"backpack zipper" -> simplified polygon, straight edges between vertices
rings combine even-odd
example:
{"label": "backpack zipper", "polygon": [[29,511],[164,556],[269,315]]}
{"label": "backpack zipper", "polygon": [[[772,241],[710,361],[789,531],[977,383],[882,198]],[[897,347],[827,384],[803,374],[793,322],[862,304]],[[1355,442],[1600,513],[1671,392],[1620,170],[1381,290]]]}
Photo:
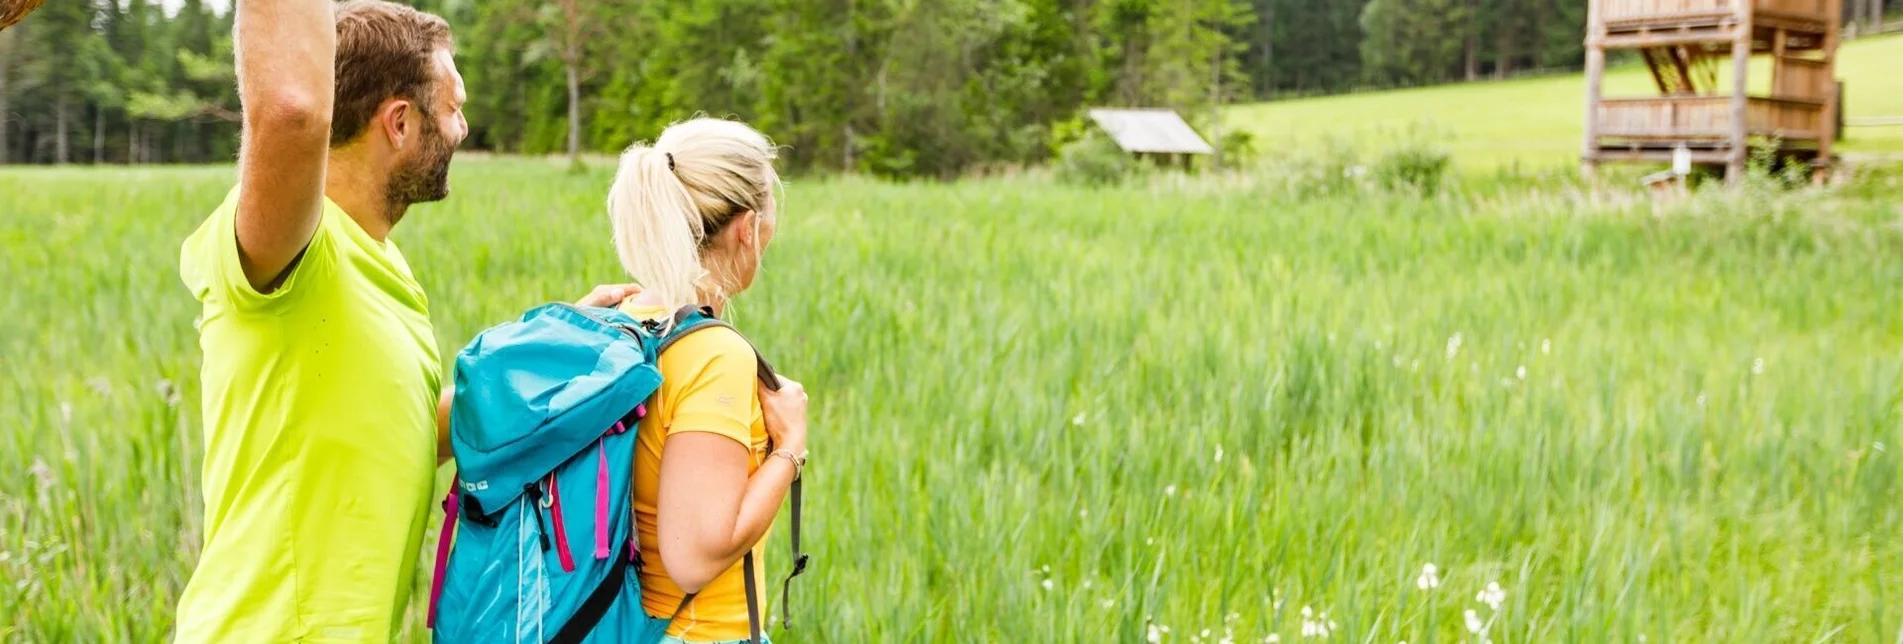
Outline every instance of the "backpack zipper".
{"label": "backpack zipper", "polygon": [[586,311],[577,306],[566,303],[558,303],[558,306],[568,309],[600,324],[620,331],[634,339],[639,340],[640,336],[633,330],[622,325],[612,323],[600,317]]}
{"label": "backpack zipper", "polygon": [[547,531],[542,514],[541,503],[542,493],[538,482],[525,483],[525,494],[531,499],[531,507],[537,524],[541,550],[545,553],[551,549]]}

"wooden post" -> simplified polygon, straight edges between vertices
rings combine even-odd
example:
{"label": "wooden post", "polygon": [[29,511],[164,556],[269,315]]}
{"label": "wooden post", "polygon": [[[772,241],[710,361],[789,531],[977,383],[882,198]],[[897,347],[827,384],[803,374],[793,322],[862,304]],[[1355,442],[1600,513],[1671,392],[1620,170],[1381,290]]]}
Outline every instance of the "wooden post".
{"label": "wooden post", "polygon": [[1585,41],[1587,89],[1585,103],[1584,138],[1582,149],[1582,174],[1588,178],[1595,176],[1598,157],[1598,107],[1601,100],[1605,62],[1604,35],[1601,12],[1603,0],[1589,0],[1589,10],[1587,24],[1587,36]]}
{"label": "wooden post", "polygon": [[1826,0],[1827,11],[1826,30],[1822,51],[1824,66],[1825,106],[1817,129],[1819,133],[1818,153],[1813,166],[1813,182],[1821,185],[1829,176],[1833,161],[1835,139],[1840,131],[1841,115],[1841,94],[1836,85],[1835,65],[1841,36],[1842,0]]}
{"label": "wooden post", "polygon": [[1749,127],[1748,120],[1748,78],[1752,41],[1753,4],[1749,2],[1740,2],[1738,6],[1737,20],[1733,28],[1735,32],[1732,48],[1734,79],[1730,106],[1731,124],[1731,148],[1728,159],[1726,177],[1727,183],[1735,184],[1743,180],[1749,155],[1748,144]]}

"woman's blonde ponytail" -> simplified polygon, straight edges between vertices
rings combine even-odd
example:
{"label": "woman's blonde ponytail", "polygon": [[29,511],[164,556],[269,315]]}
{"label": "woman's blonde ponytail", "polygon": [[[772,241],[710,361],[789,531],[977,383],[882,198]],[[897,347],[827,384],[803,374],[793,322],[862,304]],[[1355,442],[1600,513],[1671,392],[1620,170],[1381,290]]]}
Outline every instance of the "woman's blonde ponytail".
{"label": "woman's blonde ponytail", "polygon": [[624,152],[608,200],[615,246],[622,266],[645,290],[653,292],[672,310],[696,302],[699,296],[697,287],[706,272],[700,261],[698,232],[693,224],[700,220],[692,195],[669,167],[668,154],[652,147],[634,146]]}
{"label": "woman's blonde ponytail", "polygon": [[[732,294],[734,275],[710,274],[704,254],[714,251],[708,238],[718,234],[741,213],[752,212],[767,218],[773,209],[772,189],[779,179],[772,167],[774,149],[763,135],[744,124],[728,120],[700,118],[670,126],[653,145],[635,145],[623,152],[607,201],[618,257],[628,274],[672,309],[694,304],[709,304]],[[715,257],[717,267],[731,266],[733,257]]]}

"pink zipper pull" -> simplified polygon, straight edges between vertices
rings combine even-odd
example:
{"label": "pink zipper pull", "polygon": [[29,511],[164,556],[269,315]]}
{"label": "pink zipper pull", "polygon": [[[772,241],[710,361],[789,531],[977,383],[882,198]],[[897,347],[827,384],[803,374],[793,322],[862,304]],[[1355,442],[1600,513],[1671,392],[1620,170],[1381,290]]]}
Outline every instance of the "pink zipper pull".
{"label": "pink zipper pull", "polygon": [[549,479],[549,493],[551,500],[551,509],[554,527],[556,546],[562,568],[565,572],[573,572],[575,567],[566,538],[558,487],[555,479],[552,475]]}

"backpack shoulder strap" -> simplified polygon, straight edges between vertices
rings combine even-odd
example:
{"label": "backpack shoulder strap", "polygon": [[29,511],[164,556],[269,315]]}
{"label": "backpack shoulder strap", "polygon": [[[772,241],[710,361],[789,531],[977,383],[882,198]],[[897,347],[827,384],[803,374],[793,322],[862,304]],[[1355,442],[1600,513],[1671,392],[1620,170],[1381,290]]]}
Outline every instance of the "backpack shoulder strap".
{"label": "backpack shoulder strap", "polygon": [[655,355],[658,357],[679,340],[695,332],[715,327],[723,327],[734,331],[752,348],[757,364],[757,379],[771,391],[778,391],[780,382],[772,366],[752,343],[727,322],[714,316],[710,308],[703,306],[688,306],[680,309],[672,317],[664,335],[657,346]]}

